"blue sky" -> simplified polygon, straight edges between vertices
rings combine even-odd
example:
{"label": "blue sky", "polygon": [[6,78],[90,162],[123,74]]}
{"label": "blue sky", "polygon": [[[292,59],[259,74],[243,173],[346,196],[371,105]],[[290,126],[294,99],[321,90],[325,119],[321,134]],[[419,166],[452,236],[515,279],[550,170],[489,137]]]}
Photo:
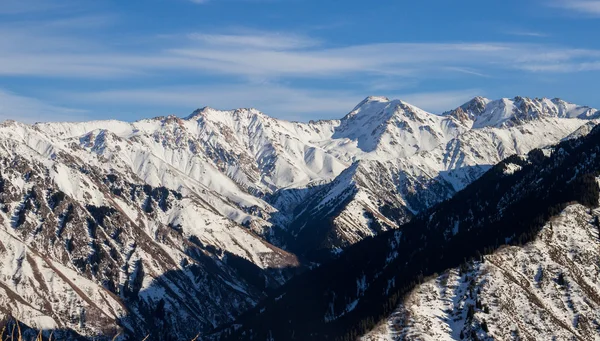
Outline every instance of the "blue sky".
{"label": "blue sky", "polygon": [[600,107],[598,76],[600,72],[600,0],[510,0],[462,1],[434,0],[413,1],[251,0],[0,0],[0,119],[15,119],[29,122],[55,120],[81,120],[115,118],[127,121],[167,114],[186,115],[198,107],[209,106],[221,109],[255,107],[272,116],[293,120],[340,118],[367,95],[381,95],[405,100],[433,112],[449,110],[477,95],[493,98],[521,96],[561,98],[578,104]]}

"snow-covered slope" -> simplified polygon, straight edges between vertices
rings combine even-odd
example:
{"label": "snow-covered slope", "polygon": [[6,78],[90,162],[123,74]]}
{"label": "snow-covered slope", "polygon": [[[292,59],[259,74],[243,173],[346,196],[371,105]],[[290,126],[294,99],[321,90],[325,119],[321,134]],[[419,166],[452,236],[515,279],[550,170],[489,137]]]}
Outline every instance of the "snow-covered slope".
{"label": "snow-covered slope", "polygon": [[[303,256],[322,249],[328,255],[366,237],[397,227],[416,213],[447,198],[483,174],[485,170],[507,156],[588,133],[599,114],[595,110],[556,100],[518,99],[494,101],[478,98],[451,112],[436,116],[399,100],[369,96],[342,119],[301,123],[274,119],[254,109],[223,111],[203,107],[186,118],[160,117],[130,123],[112,120],[75,123],[44,123],[28,125],[7,121],[0,126],[1,201],[0,278],[0,320],[11,314],[30,326],[41,328],[67,328],[89,336],[116,325],[140,335],[161,324],[172,325],[178,335],[190,335],[228,321],[254,305],[268,290],[288,280],[291,269],[299,265],[293,252]],[[147,321],[156,309],[166,312],[164,321]]]}
{"label": "snow-covered slope", "polygon": [[345,138],[356,142],[359,149],[369,155],[365,158],[386,160],[409,156],[418,151],[431,149],[451,139],[468,130],[467,126],[462,126],[459,121],[450,116],[440,116],[431,114],[402,101],[396,100],[391,101],[385,98],[369,97],[362,102],[351,112],[342,119],[332,138]]}
{"label": "snow-covered slope", "polygon": [[[556,143],[567,137],[572,138],[587,134],[593,125],[598,122],[594,109],[579,107],[557,100],[536,100],[522,99],[493,101],[477,98],[457,109],[440,117],[420,110],[404,103],[378,99],[367,99],[344,120],[359,119],[363,108],[387,117],[382,120],[378,115],[375,122],[387,122],[371,132],[373,122],[360,120],[357,125],[368,129],[359,129],[348,135],[360,141],[368,135],[377,144],[362,146],[371,152],[358,158],[354,165],[343,172],[338,178],[315,193],[300,205],[304,208],[297,211],[290,228],[291,232],[299,236],[301,248],[323,248],[335,250],[398,225],[409,220],[415,214],[450,197],[480,176],[492,166],[510,155],[526,153],[533,149]],[[519,103],[520,107],[512,104],[509,111],[505,107],[502,120],[494,116],[500,103]],[[472,124],[478,119],[485,120],[486,124]],[[318,234],[315,229],[328,229]],[[527,119],[523,118],[522,112],[527,112]],[[381,143],[385,136],[387,143]]]}
{"label": "snow-covered slope", "polygon": [[366,339],[391,338],[399,340],[557,339],[598,340],[600,297],[598,258],[600,187],[600,125],[588,134],[575,140],[567,140],[546,149],[535,149],[522,156],[511,156],[495,165],[482,176],[449,199],[420,214],[397,230],[384,232],[350,246],[336,258],[286,284],[281,290],[227,328],[215,331],[215,336],[227,340],[252,339],[287,340],[293,339],[330,340],[353,340],[370,332],[383,317],[392,316]]}
{"label": "snow-covered slope", "polygon": [[[342,119],[302,123],[274,119],[254,109],[223,111],[207,108],[199,109],[185,119],[169,116],[129,123],[114,121],[39,124],[34,127],[64,144],[79,144],[78,156],[85,160],[91,152],[104,157],[94,165],[107,169],[114,166],[126,173],[134,174],[148,184],[201,195],[221,214],[240,223],[250,224],[254,231],[262,235],[270,235],[271,225],[297,233],[298,227],[307,224],[306,219],[317,220],[334,219],[341,241],[336,247],[355,242],[379,228],[369,226],[368,221],[374,221],[384,229],[396,227],[397,223],[382,218],[370,219],[371,214],[377,217],[391,213],[401,222],[409,219],[410,215],[446,198],[480,175],[491,165],[513,153],[524,153],[533,148],[558,142],[597,115],[596,110],[558,100],[517,98],[492,101],[478,97],[445,115],[434,115],[401,101],[378,97],[368,97]],[[349,188],[334,188],[330,183],[345,170],[341,180],[356,176],[359,189],[354,191]],[[324,211],[320,209],[326,203],[315,201],[315,193],[326,200],[334,199],[349,206]],[[364,198],[353,201],[338,199],[335,193],[352,193]],[[387,193],[385,200],[373,202],[376,193]],[[345,186],[349,181],[336,181],[338,186]],[[431,188],[430,193],[420,193],[424,188]],[[344,215],[331,217],[332,211]],[[348,171],[363,173],[349,176]],[[350,167],[356,161],[360,166]]]}
{"label": "snow-covered slope", "polygon": [[[127,166],[114,161],[107,152],[123,139],[105,131],[87,133],[78,139],[54,140],[37,128],[9,121],[0,128],[0,320],[11,315],[32,328],[73,330],[84,335],[115,335],[120,328],[130,335],[144,335],[157,328],[156,322],[147,319],[159,310],[163,312],[164,329],[179,337],[192,337],[200,331],[231,320],[235,316],[251,307],[264,296],[265,288],[279,285],[287,278],[283,268],[298,265],[294,256],[273,246],[219,212],[212,201],[218,199],[220,204],[226,200],[207,191],[203,197],[188,189],[186,194],[163,187],[154,187],[133,174]],[[125,141],[120,146],[124,156],[134,148]],[[256,277],[248,277],[244,265],[256,270]]]}
{"label": "snow-covered slope", "polygon": [[539,98],[532,99],[528,98],[518,97],[511,99],[506,98],[494,101],[481,97],[477,97],[460,107],[452,111],[446,113],[442,116],[451,116],[459,119],[465,124],[478,128],[489,126],[497,127],[518,125],[525,122],[545,117],[590,119],[599,115],[596,109],[569,103],[557,98],[553,99]]}
{"label": "snow-covered slope", "polygon": [[600,226],[598,222],[600,210],[592,210],[580,205],[571,205],[545,226],[534,241],[522,247],[507,247],[485,257],[481,261],[469,263],[462,267],[450,270],[418,286],[398,309],[386,322],[364,337],[363,341],[426,340],[432,341],[470,339],[475,335],[480,340],[512,340],[517,338],[535,340],[600,340],[600,270],[598,261],[600,257],[599,240]]}

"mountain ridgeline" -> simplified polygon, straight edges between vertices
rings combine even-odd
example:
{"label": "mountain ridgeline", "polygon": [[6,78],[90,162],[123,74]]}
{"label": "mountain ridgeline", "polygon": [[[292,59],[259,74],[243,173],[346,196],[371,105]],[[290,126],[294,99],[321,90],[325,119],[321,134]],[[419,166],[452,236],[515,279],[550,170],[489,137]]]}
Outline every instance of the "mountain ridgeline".
{"label": "mountain ridgeline", "polygon": [[432,114],[400,100],[369,96],[341,119],[300,123],[272,118],[254,109],[220,110],[203,107],[188,117],[159,117],[132,122],[104,121],[23,124],[7,120],[0,127],[0,322],[18,320],[28,338],[43,329],[45,337],[97,339],[191,340],[199,334],[209,338],[244,339],[347,339],[363,333],[396,308],[410,288],[428,276],[484,254],[505,243],[523,243],[532,238],[541,224],[572,200],[595,205],[596,140],[600,111],[555,99],[519,97],[494,101],[478,97],[444,114]]}
{"label": "mountain ridgeline", "polygon": [[600,173],[600,127],[596,127],[588,136],[565,141],[545,151],[536,149],[528,153],[527,157],[513,156],[494,166],[480,178],[448,200],[422,213],[396,231],[385,232],[375,237],[368,238],[350,247],[337,259],[290,281],[274,296],[243,316],[230,328],[217,332],[221,340],[353,340],[374,328],[378,322],[387,318],[410,291],[425,279],[492,252],[505,244],[521,245],[533,240],[540,229],[550,218],[558,214],[570,203],[577,202],[589,207],[597,207],[600,197],[598,178]]}

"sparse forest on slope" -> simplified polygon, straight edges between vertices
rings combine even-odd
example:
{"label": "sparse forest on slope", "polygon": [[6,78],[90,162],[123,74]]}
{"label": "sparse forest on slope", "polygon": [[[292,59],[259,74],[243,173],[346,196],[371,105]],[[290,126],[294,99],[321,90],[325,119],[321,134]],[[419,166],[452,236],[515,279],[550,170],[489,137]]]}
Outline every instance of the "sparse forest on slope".
{"label": "sparse forest on slope", "polygon": [[435,340],[521,340],[600,340],[600,225],[599,221],[600,209],[591,209],[579,204],[571,204],[557,216],[546,224],[533,242],[502,248],[491,254],[449,270],[417,286],[404,300],[387,320],[364,337],[362,341]]}

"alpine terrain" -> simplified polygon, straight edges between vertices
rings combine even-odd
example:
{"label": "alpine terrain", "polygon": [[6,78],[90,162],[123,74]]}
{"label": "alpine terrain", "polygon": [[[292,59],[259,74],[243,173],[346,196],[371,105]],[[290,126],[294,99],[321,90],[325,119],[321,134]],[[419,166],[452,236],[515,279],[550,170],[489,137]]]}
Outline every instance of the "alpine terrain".
{"label": "alpine terrain", "polygon": [[369,96],[341,119],[302,123],[274,119],[252,108],[223,111],[205,107],[186,117],[159,117],[132,122],[106,121],[25,124],[9,120],[0,125],[0,329],[8,333],[17,324],[27,338],[43,332],[44,338],[115,340],[344,340],[375,340],[538,339],[600,340],[600,274],[598,190],[600,163],[600,111],[556,99],[522,98],[491,100],[479,97],[443,114],[432,114],[400,100]]}

